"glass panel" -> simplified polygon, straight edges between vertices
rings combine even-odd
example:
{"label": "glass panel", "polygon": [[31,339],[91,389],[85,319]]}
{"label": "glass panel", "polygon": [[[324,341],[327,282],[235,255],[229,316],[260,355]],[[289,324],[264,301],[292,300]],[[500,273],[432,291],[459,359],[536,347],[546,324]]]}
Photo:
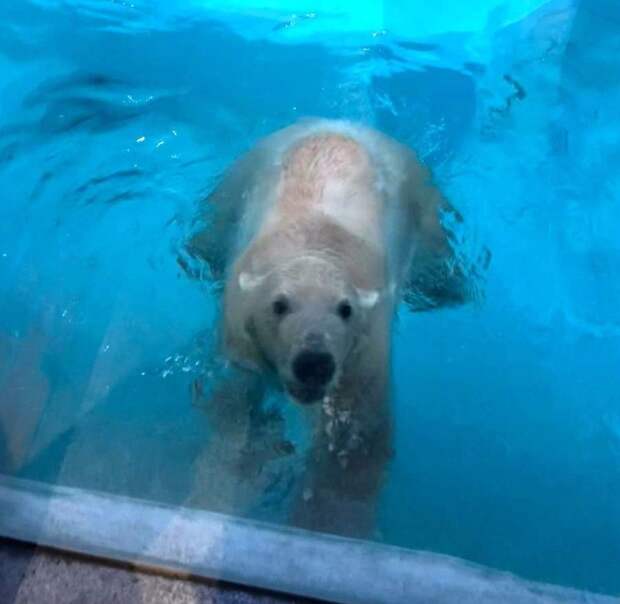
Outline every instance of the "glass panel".
{"label": "glass panel", "polygon": [[[473,3],[378,2],[346,3],[336,12],[328,2],[134,2],[23,0],[0,4],[0,472],[15,491],[14,478],[86,491],[139,499],[150,504],[206,510],[282,526],[313,526],[301,512],[317,495],[305,482],[319,467],[310,453],[315,432],[350,422],[327,404],[301,405],[288,399],[276,378],[260,408],[217,417],[216,386],[236,368],[218,352],[223,308],[217,264],[198,256],[195,235],[222,227],[207,211],[228,167],[264,137],[307,116],[352,120],[372,127],[411,148],[431,168],[436,185],[464,219],[462,223],[444,217],[459,266],[467,267],[471,295],[463,302],[412,312],[418,298],[406,295],[393,330],[391,372],[392,455],[381,483],[343,498],[339,476],[353,476],[348,457],[329,451],[334,465],[314,482],[335,495],[333,511],[315,521],[315,530],[458,557],[538,581],[609,594],[620,592],[620,304],[620,267],[617,134],[613,127],[619,92],[620,9],[609,0],[503,2],[488,0]],[[247,401],[252,391],[233,372],[234,404]],[[232,232],[241,232],[249,220],[233,222]],[[399,225],[395,223],[384,243],[388,249]]]}

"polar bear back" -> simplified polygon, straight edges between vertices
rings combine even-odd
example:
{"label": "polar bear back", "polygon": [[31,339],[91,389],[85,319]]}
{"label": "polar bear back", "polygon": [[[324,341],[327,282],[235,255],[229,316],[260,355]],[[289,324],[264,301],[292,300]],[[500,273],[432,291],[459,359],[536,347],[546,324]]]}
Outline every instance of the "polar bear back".
{"label": "polar bear back", "polygon": [[353,139],[340,134],[324,133],[307,137],[291,148],[283,157],[281,174],[278,182],[275,202],[265,223],[265,229],[282,229],[286,223],[304,220],[313,215],[330,220],[376,249],[383,249],[381,199],[376,185],[377,177],[371,158],[361,144]]}
{"label": "polar bear back", "polygon": [[250,212],[246,217],[251,225],[260,225],[248,238],[256,240],[282,230],[303,217],[313,215],[326,218],[386,256],[392,281],[398,287],[416,250],[421,246],[426,248],[436,232],[443,241],[444,235],[437,219],[437,210],[441,200],[434,197],[434,189],[426,187],[427,173],[409,149],[374,130],[344,121],[318,119],[302,121],[266,138],[261,145],[262,153],[270,157],[269,166],[272,177],[255,188],[256,198],[248,199]]}

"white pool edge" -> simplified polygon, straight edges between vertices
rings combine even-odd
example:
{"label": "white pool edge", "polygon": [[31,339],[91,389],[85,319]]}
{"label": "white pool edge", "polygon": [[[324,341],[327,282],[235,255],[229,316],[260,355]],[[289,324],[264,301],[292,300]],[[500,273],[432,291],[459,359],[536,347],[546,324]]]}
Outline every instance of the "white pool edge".
{"label": "white pool edge", "polygon": [[176,508],[123,497],[64,487],[44,485],[0,475],[0,535],[68,551],[213,579],[346,604],[358,604],[497,603],[619,603],[620,599],[521,579],[511,574],[476,565],[457,558],[274,526],[189,508]]}

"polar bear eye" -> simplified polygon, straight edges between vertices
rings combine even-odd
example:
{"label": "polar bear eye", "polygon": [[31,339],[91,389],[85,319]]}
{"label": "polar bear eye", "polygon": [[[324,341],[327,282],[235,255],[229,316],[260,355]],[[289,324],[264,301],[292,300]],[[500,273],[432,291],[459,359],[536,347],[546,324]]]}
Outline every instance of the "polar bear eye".
{"label": "polar bear eye", "polygon": [[282,316],[288,312],[290,308],[290,306],[287,296],[281,295],[274,300],[272,305],[272,309],[273,313],[277,316]]}
{"label": "polar bear eye", "polygon": [[351,305],[348,300],[344,300],[339,303],[337,311],[339,315],[343,320],[347,320],[351,317],[353,310]]}

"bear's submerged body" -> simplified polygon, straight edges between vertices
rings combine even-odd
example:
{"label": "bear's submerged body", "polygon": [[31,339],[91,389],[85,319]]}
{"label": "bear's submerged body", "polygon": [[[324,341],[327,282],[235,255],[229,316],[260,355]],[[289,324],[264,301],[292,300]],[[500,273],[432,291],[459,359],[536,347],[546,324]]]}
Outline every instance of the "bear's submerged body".
{"label": "bear's submerged body", "polygon": [[238,435],[239,416],[255,417],[269,380],[279,385],[294,401],[323,407],[314,429],[314,441],[291,521],[299,526],[354,535],[366,535],[372,526],[373,505],[389,458],[392,425],[389,404],[391,325],[403,291],[412,284],[420,289],[419,300],[431,307],[442,305],[442,295],[453,302],[460,285],[449,240],[439,218],[442,212],[452,210],[430,181],[429,174],[406,147],[373,130],[341,121],[307,120],[271,135],[238,161],[207,201],[210,225],[193,238],[191,249],[208,262],[215,278],[224,281],[222,336],[223,353],[237,369],[206,405],[212,421],[216,448],[241,446],[226,432],[234,425]]}

